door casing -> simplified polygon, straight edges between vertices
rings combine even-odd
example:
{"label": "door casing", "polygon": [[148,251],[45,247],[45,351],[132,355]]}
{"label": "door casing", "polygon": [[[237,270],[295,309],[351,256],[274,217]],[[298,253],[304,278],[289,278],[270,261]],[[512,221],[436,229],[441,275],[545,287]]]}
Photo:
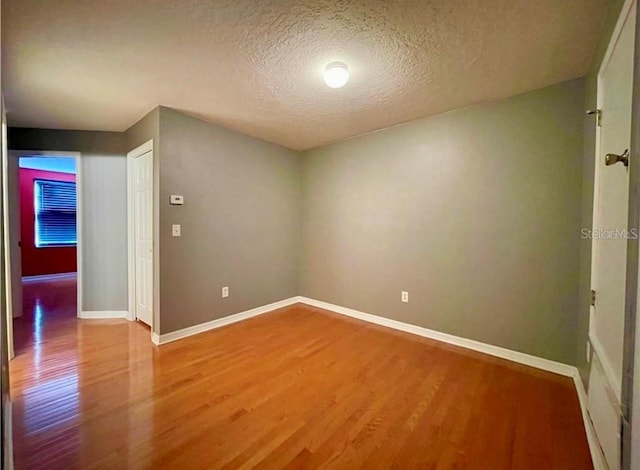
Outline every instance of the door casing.
{"label": "door casing", "polygon": [[[603,84],[603,76],[608,66],[625,24],[637,0],[626,0],[622,8],[597,75],[597,109],[603,110],[602,88]],[[599,194],[599,189],[602,182],[601,167],[598,160],[603,158],[604,153],[611,151],[617,152],[625,149],[602,149],[602,127],[596,127],[595,158],[593,219],[594,227],[598,226],[600,205]],[[610,365],[601,361],[604,376],[600,378],[605,378],[609,389],[609,395],[624,408],[624,395],[622,391],[625,380],[625,364],[622,365],[621,384],[615,377]],[[629,321],[628,314],[628,284],[631,278],[635,279],[635,276],[629,276],[629,256],[632,251],[630,247],[633,240],[627,240],[627,261],[625,282],[627,286],[627,290],[625,294],[624,321],[624,327],[625,343],[628,330]],[[597,262],[598,258],[598,242],[594,237],[592,244],[591,286],[597,288],[598,282]],[[593,350],[598,357],[602,357],[601,351],[602,347],[593,335],[594,315],[594,307],[590,307],[589,327],[589,340]],[[630,170],[629,177],[629,205],[625,209],[629,209],[633,195],[632,175]],[[629,216],[626,227],[630,230],[635,226]],[[636,166],[632,157],[631,170]],[[638,31],[638,26],[636,22],[636,38]],[[638,52],[638,46],[635,50],[636,57]],[[625,270],[625,266],[621,266],[621,270]],[[607,118],[605,113],[603,119]]]}
{"label": "door casing", "polygon": [[151,332],[153,338],[154,334],[158,334],[157,309],[158,302],[157,263],[158,256],[157,249],[157,226],[156,196],[157,182],[155,172],[155,157],[153,149],[153,140],[150,140],[130,151],[127,155],[127,196],[128,218],[128,320],[135,321],[135,295],[136,289],[135,266],[135,249],[134,192],[134,159],[149,152],[150,152],[154,169],[152,181],[152,191],[153,195],[152,208],[152,226],[153,248],[152,270],[153,274],[152,278],[152,317]]}

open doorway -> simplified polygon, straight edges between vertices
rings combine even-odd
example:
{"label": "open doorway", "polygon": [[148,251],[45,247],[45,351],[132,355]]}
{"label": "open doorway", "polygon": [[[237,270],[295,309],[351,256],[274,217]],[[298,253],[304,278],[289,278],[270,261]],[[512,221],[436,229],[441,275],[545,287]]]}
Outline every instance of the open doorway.
{"label": "open doorway", "polygon": [[77,321],[80,304],[80,219],[79,215],[80,187],[79,154],[72,152],[30,152],[10,151],[8,161],[8,219],[9,223],[13,333],[14,351],[17,355],[39,343],[46,328],[58,328],[61,324]]}

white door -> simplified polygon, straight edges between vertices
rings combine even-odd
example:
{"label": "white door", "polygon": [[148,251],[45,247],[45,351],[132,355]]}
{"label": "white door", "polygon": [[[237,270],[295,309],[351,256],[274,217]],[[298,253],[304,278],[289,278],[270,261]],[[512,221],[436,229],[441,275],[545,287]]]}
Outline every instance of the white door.
{"label": "white door", "polygon": [[592,360],[588,396],[588,410],[606,461],[610,469],[618,469],[620,465],[620,393],[622,380],[627,239],[627,226],[629,191],[629,170],[622,162],[605,164],[605,154],[623,155],[630,148],[635,20],[635,2],[626,2],[598,76],[598,107],[601,111],[601,124],[596,153],[596,170],[594,208],[594,229],[592,279],[592,287],[596,292],[596,300],[590,320],[590,338],[594,353]]}
{"label": "white door", "polygon": [[133,159],[134,209],[133,220],[135,241],[134,245],[135,275],[135,317],[152,327],[153,313],[153,295],[152,291],[153,283],[153,232],[152,228],[153,218],[153,158],[151,150]]}

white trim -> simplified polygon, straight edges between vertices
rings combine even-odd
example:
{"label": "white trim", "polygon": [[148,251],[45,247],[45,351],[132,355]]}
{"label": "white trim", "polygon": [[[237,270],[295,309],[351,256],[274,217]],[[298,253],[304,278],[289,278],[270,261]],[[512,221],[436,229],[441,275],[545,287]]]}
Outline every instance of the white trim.
{"label": "white trim", "polygon": [[572,378],[575,386],[593,464],[595,470],[608,470],[587,409],[587,396],[577,368],[573,366],[472,340],[397,321],[321,301],[300,296],[297,301],[305,304],[382,326],[439,341],[504,359],[561,375]]}
{"label": "white trim", "polygon": [[76,283],[77,299],[77,308],[78,316],[81,314],[83,306],[83,249],[84,205],[83,201],[84,197],[83,183],[82,162],[81,154],[77,152],[76,157],[76,221],[77,241],[76,248],[77,266],[76,271],[77,279]]}
{"label": "white trim", "polygon": [[150,151],[153,151],[153,139],[151,139],[127,153],[127,157],[136,158]]}
{"label": "white trim", "polygon": [[84,319],[129,319],[129,312],[125,311],[82,311],[79,318]]}
{"label": "white trim", "polygon": [[[603,111],[602,84],[602,77],[608,67],[615,47],[619,40],[621,33],[636,0],[626,0],[621,10],[617,20],[616,25],[610,37],[608,45],[605,53],[598,69],[596,80],[596,109]],[[596,125],[595,135],[594,164],[594,190],[592,216],[592,228],[595,230],[600,219],[599,209],[600,199],[600,192],[601,168],[599,164],[602,153],[601,150],[601,139],[602,127]],[[598,273],[597,269],[598,257],[598,242],[597,237],[593,237],[591,243],[591,264],[590,277],[591,289],[598,291]],[[595,307],[589,306],[589,334],[594,335],[594,323]]]}
{"label": "white trim", "polygon": [[601,364],[605,374],[605,378],[609,386],[615,395],[616,404],[619,408],[621,399],[621,391],[620,384],[616,382],[614,373],[608,359],[604,353],[602,346],[598,339],[590,334],[588,338],[593,350]]}
{"label": "white trim", "polygon": [[[609,65],[614,49],[620,38],[621,33],[633,6],[637,0],[626,0],[622,8],[614,29],[612,33],[604,56],[598,70],[596,80],[596,109],[603,111],[602,85],[603,75]],[[595,230],[598,226],[600,218],[599,210],[600,200],[600,188],[601,172],[600,159],[602,154],[601,149],[602,127],[596,124],[595,137],[594,162],[594,190],[592,214],[592,228]],[[593,237],[591,243],[591,266],[590,277],[591,289],[598,291],[598,273],[597,269],[598,259],[598,241],[597,237]],[[594,321],[595,310],[593,306],[589,306],[589,334],[594,335]]]}
{"label": "white trim", "polygon": [[[597,337],[597,332],[595,326],[595,307],[589,306],[588,340],[604,371],[604,379],[607,383],[609,395],[616,407],[620,408],[621,396],[621,381],[617,380],[605,351]],[[620,39],[622,31],[637,0],[625,0],[608,43],[605,53],[598,69],[596,80],[596,109],[603,111],[603,99],[602,95],[603,83],[603,76],[610,64],[612,55]],[[578,378],[576,385],[585,423],[585,428],[589,442],[594,466],[596,470],[608,468],[594,428],[587,409],[587,393],[583,386],[582,381]],[[595,132],[594,166],[594,190],[592,216],[592,228],[596,229],[599,225],[600,218],[600,195],[601,175],[602,141],[602,127],[596,125]],[[590,278],[591,289],[597,292],[599,288],[599,274],[598,270],[599,256],[599,242],[595,236],[591,243],[591,255]]]}
{"label": "white trim", "polygon": [[[621,10],[617,20],[616,25],[610,37],[606,51],[598,70],[596,80],[596,109],[603,111],[602,83],[603,75],[608,67],[615,48],[621,36],[622,30],[628,19],[633,6],[637,0],[626,0]],[[594,163],[594,190],[592,216],[592,229],[598,229],[600,217],[600,190],[601,170],[600,161],[601,157],[604,153],[601,148],[602,131],[602,127],[596,125],[595,138]],[[598,282],[598,241],[597,237],[593,237],[591,243],[591,256],[590,277],[591,289],[597,291],[599,287]],[[594,326],[595,307],[589,306],[589,334],[590,338],[595,337],[596,332]],[[607,369],[608,364],[603,364],[608,378],[612,385],[617,392],[617,397],[620,398],[620,385],[614,385],[615,381],[610,380],[614,376],[610,376],[611,369]],[[603,358],[602,354],[599,354],[599,358]]]}
{"label": "white trim", "polygon": [[41,275],[25,276],[22,277],[22,283],[25,284],[25,283],[42,282],[60,280],[76,278],[78,273],[74,272],[69,272],[67,273],[58,273]]}
{"label": "white trim", "polygon": [[301,302],[299,297],[292,297],[283,300],[248,310],[235,314],[168,333],[159,335],[155,333],[152,334],[152,340],[155,345],[160,345],[185,338],[194,335],[244,320],[282,308],[288,306]]}
{"label": "white trim", "polygon": [[456,336],[401,322],[317,300],[299,296],[299,302],[309,305],[379,325],[465,348],[533,367],[569,377],[575,374],[576,368],[566,364],[495,346],[469,339]]}
{"label": "white trim", "polygon": [[607,470],[608,468],[593,425],[588,413],[587,406],[587,393],[579,373],[578,374],[577,368],[573,378],[580,406],[587,439],[593,464],[595,470]]}
{"label": "white trim", "polygon": [[[127,244],[128,266],[128,312],[127,320],[132,321],[136,320],[135,311],[135,265],[134,254],[135,250],[134,229],[134,214],[132,209],[134,201],[133,194],[133,160],[151,151],[152,165],[155,165],[153,150],[153,138],[127,153]],[[156,237],[157,226],[155,210],[155,202],[152,202],[153,210],[152,209],[153,218],[152,223],[153,241],[152,278],[152,324],[150,325],[152,333],[157,329],[155,318],[155,313],[156,297],[159,293],[155,282],[156,256],[157,244],[155,243]],[[155,180],[155,170],[153,171],[152,188],[153,197],[155,200],[155,188],[157,183]]]}
{"label": "white trim", "polygon": [[591,456],[595,470],[607,470],[603,455],[596,437],[594,428],[588,414],[586,393],[577,368],[573,366],[472,340],[385,318],[348,308],[301,296],[297,296],[215,320],[161,335],[152,332],[152,342],[157,345],[161,345],[241,321],[291,305],[301,303],[347,316],[371,323],[461,347],[554,373],[571,378],[574,383],[581,412]]}

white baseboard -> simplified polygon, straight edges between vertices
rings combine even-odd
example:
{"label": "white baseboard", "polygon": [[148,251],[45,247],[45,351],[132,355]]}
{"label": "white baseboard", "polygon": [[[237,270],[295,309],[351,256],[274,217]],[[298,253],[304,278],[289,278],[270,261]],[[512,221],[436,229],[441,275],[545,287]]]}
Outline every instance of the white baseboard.
{"label": "white baseboard", "polygon": [[82,311],[79,316],[79,318],[84,319],[129,319],[129,313],[126,311]]}
{"label": "white baseboard", "polygon": [[587,410],[587,394],[580,376],[576,368],[576,373],[573,378],[579,401],[583,419],[586,434],[594,468],[594,470],[607,470],[608,468],[591,420]]}
{"label": "white baseboard", "polygon": [[595,470],[606,470],[606,465],[586,408],[587,404],[586,392],[576,367],[554,361],[464,338],[397,321],[317,300],[298,296],[197,325],[168,333],[159,335],[152,332],[152,342],[157,345],[164,344],[237,322],[297,303],[302,303],[375,324],[439,341],[504,359],[572,378],[575,385],[590,450]]}
{"label": "white baseboard", "polygon": [[300,302],[309,305],[379,325],[425,337],[508,360],[572,378],[576,372],[576,368],[573,366],[488,344],[477,341],[456,336],[401,322],[355,310],[304,297],[299,297]]}
{"label": "white baseboard", "polygon": [[611,366],[608,358],[604,353],[603,347],[598,339],[590,333],[588,338],[594,353],[598,358],[604,372],[605,378],[609,386],[615,395],[616,404],[619,408],[621,399],[621,388],[620,386],[621,380],[616,380],[615,375]]}
{"label": "white baseboard", "polygon": [[587,396],[577,368],[573,366],[511,350],[464,338],[397,321],[305,297],[298,297],[299,302],[361,320],[435,340],[472,350],[572,378],[576,389],[581,410],[591,456],[595,470],[606,470],[607,467],[591,421],[587,409]]}
{"label": "white baseboard", "polygon": [[155,333],[152,334],[152,342],[157,345],[161,345],[207,331],[234,323],[266,313],[281,308],[300,302],[297,296],[287,299],[228,316],[175,331],[159,335]]}
{"label": "white baseboard", "polygon": [[26,283],[41,282],[57,280],[72,279],[77,278],[77,272],[69,272],[67,273],[58,273],[42,275],[26,276],[22,277],[22,283]]}

